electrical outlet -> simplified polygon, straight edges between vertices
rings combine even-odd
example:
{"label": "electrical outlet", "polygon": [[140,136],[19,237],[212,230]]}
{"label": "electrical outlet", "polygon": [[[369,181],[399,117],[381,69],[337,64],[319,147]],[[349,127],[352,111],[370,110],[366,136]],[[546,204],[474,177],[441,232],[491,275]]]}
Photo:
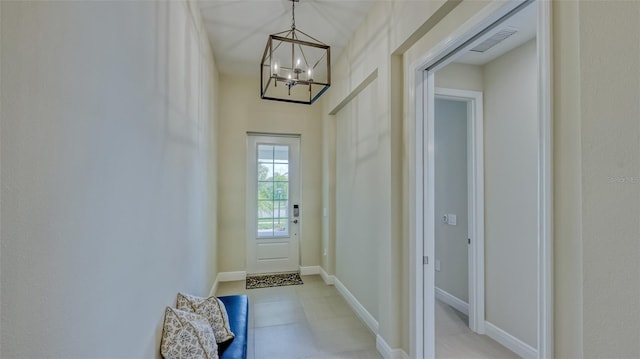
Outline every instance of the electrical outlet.
{"label": "electrical outlet", "polygon": [[436,259],[435,262],[435,271],[438,271],[439,273],[440,269],[440,260]]}

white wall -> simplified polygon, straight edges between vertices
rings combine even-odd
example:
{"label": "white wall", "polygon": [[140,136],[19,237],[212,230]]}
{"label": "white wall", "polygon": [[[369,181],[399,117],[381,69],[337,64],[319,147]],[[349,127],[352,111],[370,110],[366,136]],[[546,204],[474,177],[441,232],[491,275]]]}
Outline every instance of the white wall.
{"label": "white wall", "polygon": [[535,39],[526,43],[484,66],[485,182],[485,290],[486,320],[535,348],[537,344],[537,238],[538,234],[537,203],[537,179],[538,137],[537,114],[537,64]]}
{"label": "white wall", "polygon": [[376,125],[376,110],[377,80],[371,83],[336,114],[336,266],[336,276],[374,318],[378,317],[378,283],[377,278],[378,260],[378,244],[381,240],[380,222],[384,222],[380,206],[389,205],[380,198],[380,171],[384,170],[377,165],[378,152],[380,147]]}
{"label": "white wall", "polygon": [[215,192],[211,185],[216,176],[214,153],[216,70],[196,7],[183,2],[1,2],[1,212],[2,261],[1,267],[1,358],[53,357],[76,358],[103,357],[122,358],[158,356],[164,307],[175,303],[176,292],[184,291],[199,295],[207,294],[216,275]]}
{"label": "white wall", "polygon": [[300,252],[301,250],[301,266],[317,266],[321,264],[322,230],[322,131],[321,101],[311,106],[307,105],[261,100],[259,89],[259,77],[236,78],[222,75],[220,79],[220,117],[217,143],[218,155],[218,238],[219,268],[221,272],[246,270],[246,198],[245,194],[246,182],[246,156],[247,132],[301,134],[301,162],[302,186]]}
{"label": "white wall", "polygon": [[[436,272],[435,277],[437,287],[465,302],[468,302],[468,226],[467,149],[467,102],[435,98],[435,156],[435,258],[440,264],[440,270]],[[446,214],[456,214],[456,224],[452,225],[443,222],[442,217]]]}

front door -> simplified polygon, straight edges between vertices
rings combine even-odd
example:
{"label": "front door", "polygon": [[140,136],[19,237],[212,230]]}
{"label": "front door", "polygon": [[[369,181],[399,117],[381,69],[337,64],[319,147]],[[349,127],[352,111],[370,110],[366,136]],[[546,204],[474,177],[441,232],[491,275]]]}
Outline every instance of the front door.
{"label": "front door", "polygon": [[247,164],[247,273],[259,273],[293,271],[299,270],[299,231],[301,222],[299,160],[300,140],[299,136],[250,135],[248,139]]}

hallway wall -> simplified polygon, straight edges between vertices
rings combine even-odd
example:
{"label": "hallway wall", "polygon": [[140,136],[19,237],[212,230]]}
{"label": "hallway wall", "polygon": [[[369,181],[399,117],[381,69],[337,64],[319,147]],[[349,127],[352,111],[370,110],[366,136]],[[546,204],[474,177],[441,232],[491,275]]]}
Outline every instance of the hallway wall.
{"label": "hallway wall", "polygon": [[0,358],[80,358],[99,357],[122,358],[158,358],[164,307],[174,305],[177,291],[207,296],[216,275],[216,161],[215,150],[217,73],[208,40],[200,22],[198,7],[186,2],[0,2],[1,84],[0,111],[1,123],[1,323]]}
{"label": "hallway wall", "polygon": [[301,161],[302,184],[300,256],[302,266],[319,266],[321,258],[322,190],[322,131],[321,102],[311,105],[296,104],[264,100],[260,99],[260,88],[259,79],[250,77],[241,78],[222,75],[220,79],[220,113],[218,145],[218,205],[219,271],[224,272],[246,270],[246,182],[247,132],[301,134]]}
{"label": "hallway wall", "polygon": [[380,154],[378,133],[375,124],[378,120],[376,100],[377,90],[377,80],[376,79],[336,114],[336,227],[335,249],[336,253],[336,277],[358,300],[377,321],[378,311],[378,247],[383,238],[381,228],[384,221],[383,215],[386,202],[381,199],[380,176],[381,167],[377,165]]}

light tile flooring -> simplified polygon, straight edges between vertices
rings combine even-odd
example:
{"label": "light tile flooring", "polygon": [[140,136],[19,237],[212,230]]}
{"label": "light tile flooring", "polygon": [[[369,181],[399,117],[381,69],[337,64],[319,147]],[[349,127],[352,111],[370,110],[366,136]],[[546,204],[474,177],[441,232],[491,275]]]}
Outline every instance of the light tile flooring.
{"label": "light tile flooring", "polygon": [[468,328],[468,320],[467,316],[459,312],[446,304],[436,300],[435,316],[436,318],[436,358],[493,358],[497,359],[508,358],[520,358],[518,356],[490,338],[486,336],[476,334]]}
{"label": "light tile flooring", "polygon": [[300,359],[304,358],[323,359],[337,358],[344,359],[357,359],[382,358],[375,349],[375,337],[355,314],[333,286],[327,286],[319,275],[302,276],[304,285],[245,290],[245,281],[221,282],[215,295],[248,294],[250,303],[250,311],[248,341],[248,359]]}
{"label": "light tile flooring", "polygon": [[[319,275],[302,276],[304,285],[245,290],[245,281],[221,282],[215,295],[248,294],[250,303],[250,311],[248,341],[248,359],[378,359],[382,358],[375,348],[375,337],[355,314],[333,286],[327,286]],[[436,301],[436,353],[438,358],[518,358],[517,356],[488,337],[475,334],[467,326],[465,316],[443,303]]]}

